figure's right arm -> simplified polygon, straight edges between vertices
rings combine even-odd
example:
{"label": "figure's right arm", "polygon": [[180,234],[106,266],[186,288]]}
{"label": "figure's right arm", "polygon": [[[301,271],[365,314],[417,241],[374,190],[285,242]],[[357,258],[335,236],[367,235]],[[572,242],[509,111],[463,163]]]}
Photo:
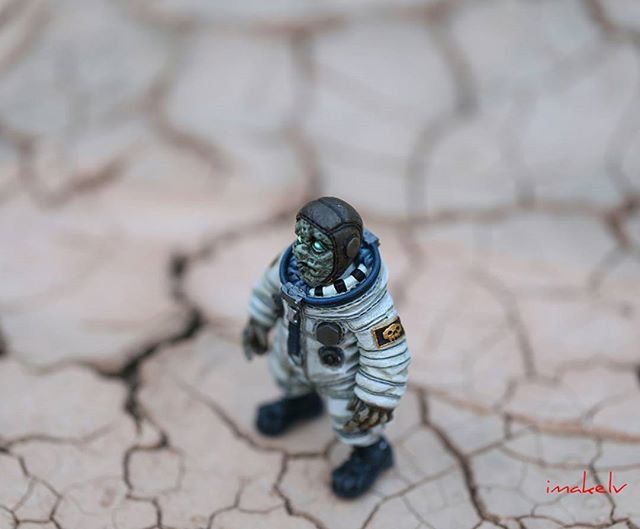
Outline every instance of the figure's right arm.
{"label": "figure's right arm", "polygon": [[249,307],[249,320],[243,332],[243,348],[248,359],[252,358],[254,354],[264,354],[268,348],[268,332],[274,326],[279,314],[280,301],[278,302],[280,289],[279,268],[280,259],[277,257],[255,286],[252,291]]}

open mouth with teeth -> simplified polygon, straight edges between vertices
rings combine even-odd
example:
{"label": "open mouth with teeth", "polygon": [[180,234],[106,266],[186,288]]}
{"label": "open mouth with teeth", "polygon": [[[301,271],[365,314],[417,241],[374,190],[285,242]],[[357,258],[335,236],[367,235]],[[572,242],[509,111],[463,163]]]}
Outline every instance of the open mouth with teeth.
{"label": "open mouth with teeth", "polygon": [[318,271],[316,267],[311,265],[306,262],[300,261],[298,261],[298,268],[301,273],[307,275],[313,276],[317,276],[319,271]]}
{"label": "open mouth with teeth", "polygon": [[298,260],[297,265],[300,274],[304,281],[311,286],[316,286],[322,283],[326,275],[318,266],[309,263],[308,261]]}

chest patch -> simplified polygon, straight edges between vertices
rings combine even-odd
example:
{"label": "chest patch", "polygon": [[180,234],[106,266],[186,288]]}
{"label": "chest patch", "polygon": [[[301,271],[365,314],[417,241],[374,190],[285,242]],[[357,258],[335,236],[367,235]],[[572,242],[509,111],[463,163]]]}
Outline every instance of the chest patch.
{"label": "chest patch", "polygon": [[372,332],[375,343],[378,348],[383,348],[403,337],[405,333],[399,317],[396,318],[396,319],[373,329]]}

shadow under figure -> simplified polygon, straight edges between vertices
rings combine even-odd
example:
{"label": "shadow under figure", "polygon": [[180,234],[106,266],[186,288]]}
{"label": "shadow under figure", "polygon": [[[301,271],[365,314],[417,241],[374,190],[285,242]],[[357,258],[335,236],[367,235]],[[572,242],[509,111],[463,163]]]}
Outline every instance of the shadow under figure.
{"label": "shadow under figure", "polygon": [[[274,261],[253,290],[249,310],[250,317],[243,333],[243,346],[247,358],[270,351],[270,365],[273,376],[285,394],[281,399],[258,407],[256,427],[263,435],[275,436],[282,434],[295,424],[321,415],[325,400],[338,440],[353,447],[350,458],[332,472],[332,490],[341,497],[354,498],[369,490],[381,472],[393,466],[393,452],[382,432],[405,391],[410,357],[403,328],[387,288],[387,270],[380,257],[377,238],[363,227],[362,218],[351,205],[335,197],[323,197],[308,203],[297,213],[295,226],[296,240]],[[269,331],[276,326],[273,342],[269,348]]]}

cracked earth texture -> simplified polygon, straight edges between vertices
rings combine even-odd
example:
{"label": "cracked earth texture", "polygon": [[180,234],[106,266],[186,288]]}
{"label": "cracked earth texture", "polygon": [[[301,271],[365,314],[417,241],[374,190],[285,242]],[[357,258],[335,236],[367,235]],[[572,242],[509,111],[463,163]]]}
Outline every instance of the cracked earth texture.
{"label": "cracked earth texture", "polygon": [[[0,242],[0,529],[388,529],[640,528],[640,6],[637,0],[322,0],[208,2],[196,0],[1,0],[0,5]],[[398,463],[358,502],[337,501],[328,491],[329,470],[348,453],[333,438],[327,417],[276,440],[260,437],[252,427],[255,404],[278,394],[262,358],[247,365],[238,344],[251,286],[277,251],[291,240],[294,213],[305,201],[320,194],[339,195],[356,206],[381,241],[394,296],[405,324],[413,357],[408,391],[389,430]],[[584,471],[589,484],[629,483],[619,494],[546,494],[547,484],[580,484]]]}

